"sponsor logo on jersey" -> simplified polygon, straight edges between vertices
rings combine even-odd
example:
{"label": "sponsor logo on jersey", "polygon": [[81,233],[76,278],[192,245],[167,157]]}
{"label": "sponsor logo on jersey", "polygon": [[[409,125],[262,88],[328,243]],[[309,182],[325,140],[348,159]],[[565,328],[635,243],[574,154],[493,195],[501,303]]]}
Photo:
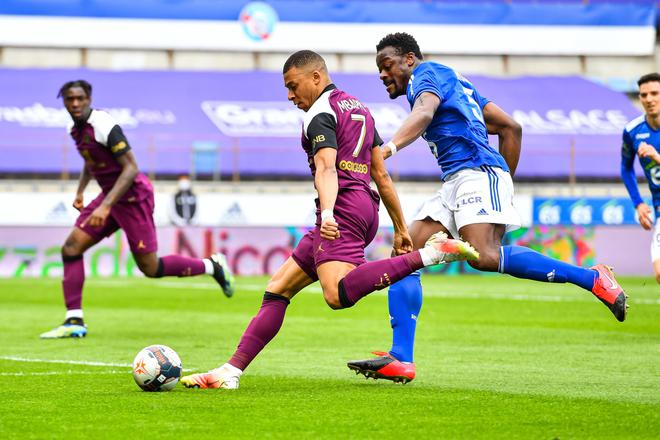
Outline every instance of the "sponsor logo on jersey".
{"label": "sponsor logo on jersey", "polygon": [[460,199],[457,203],[457,208],[459,208],[462,206],[464,206],[477,203],[482,203],[482,198],[478,196],[471,196],[464,198]]}
{"label": "sponsor logo on jersey", "polygon": [[320,134],[318,135],[312,139],[312,148],[315,148],[317,144],[325,141],[326,139],[324,135],[322,134]]}
{"label": "sponsor logo on jersey", "polygon": [[363,174],[368,174],[369,170],[367,165],[350,161],[342,160],[339,164],[339,168],[342,170],[360,173]]}
{"label": "sponsor logo on jersey", "polygon": [[650,133],[638,133],[635,137],[635,139],[646,139],[650,137]]}
{"label": "sponsor logo on jersey", "polygon": [[111,147],[111,151],[112,153],[116,153],[127,148],[127,146],[126,142],[122,141]]}

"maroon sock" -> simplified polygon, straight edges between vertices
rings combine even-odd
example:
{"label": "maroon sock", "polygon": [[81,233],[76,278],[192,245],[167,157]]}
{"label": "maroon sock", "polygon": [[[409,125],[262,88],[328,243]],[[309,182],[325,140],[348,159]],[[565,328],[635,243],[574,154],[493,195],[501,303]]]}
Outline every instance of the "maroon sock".
{"label": "maroon sock", "polygon": [[171,255],[159,258],[159,266],[157,272],[156,277],[171,276],[185,277],[199,275],[205,273],[205,267],[204,263],[201,259],[186,257],[178,255]]}
{"label": "maroon sock", "polygon": [[265,346],[278,332],[282,325],[287,307],[290,301],[286,298],[282,296],[266,292],[260,309],[257,315],[253,318],[242,336],[236,351],[228,362],[234,367],[244,370]]}
{"label": "maroon sock", "polygon": [[363,297],[374,291],[383,289],[398,281],[424,266],[418,250],[411,253],[391,258],[363,264],[357,267],[346,275],[339,283],[339,298],[343,308],[350,307]]}
{"label": "maroon sock", "polygon": [[62,282],[65,303],[67,310],[77,309],[81,309],[82,295],[82,291],[85,278],[84,263],[82,255],[74,256],[63,256],[62,257],[64,269],[64,274]]}

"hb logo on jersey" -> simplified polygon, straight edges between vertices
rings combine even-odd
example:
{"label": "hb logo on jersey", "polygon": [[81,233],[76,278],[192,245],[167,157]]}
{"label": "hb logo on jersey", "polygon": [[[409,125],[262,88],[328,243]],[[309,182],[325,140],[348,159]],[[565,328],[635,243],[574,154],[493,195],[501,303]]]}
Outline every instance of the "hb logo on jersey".
{"label": "hb logo on jersey", "polygon": [[316,145],[321,142],[324,142],[326,139],[324,135],[322,134],[320,134],[318,135],[312,139],[312,148],[315,149]]}

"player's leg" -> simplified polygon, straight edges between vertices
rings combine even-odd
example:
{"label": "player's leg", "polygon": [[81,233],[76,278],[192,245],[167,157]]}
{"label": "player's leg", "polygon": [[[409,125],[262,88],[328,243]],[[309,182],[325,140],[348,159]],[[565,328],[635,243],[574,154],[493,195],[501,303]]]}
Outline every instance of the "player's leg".
{"label": "player's leg", "polygon": [[54,339],[74,337],[83,337],[88,333],[84,322],[82,306],[82,295],[85,278],[85,273],[83,257],[84,252],[105,237],[110,235],[116,231],[118,227],[112,216],[108,217],[105,224],[100,227],[92,227],[85,221],[93,211],[102,202],[103,194],[101,194],[84,208],[75,222],[75,226],[66,239],[61,250],[63,265],[63,273],[62,288],[66,310],[65,320],[63,324],[50,331],[39,335],[44,339]]}
{"label": "player's leg", "polygon": [[610,269],[602,265],[589,269],[576,266],[546,256],[526,247],[513,245],[501,246],[501,239],[505,231],[505,225],[499,224],[471,224],[461,227],[460,232],[461,236],[472,243],[479,253],[479,259],[468,263],[476,269],[491,272],[498,271],[520,278],[546,282],[571,283],[591,292],[608,307],[619,321],[624,321],[626,312],[626,298],[624,292],[616,283]]}
{"label": "player's leg", "polygon": [[[378,226],[378,206],[369,193],[358,191],[349,191],[339,196],[335,205],[335,219],[339,225],[340,237],[334,240],[323,240],[318,233],[314,236],[314,244],[316,268],[324,291],[325,300],[331,308],[336,309],[351,307],[360,299],[370,293],[387,287],[421,268],[446,262],[476,258],[476,253],[470,245],[461,241],[438,235],[431,238],[423,248],[404,255],[367,263],[364,258],[364,248],[374,239]],[[338,266],[339,262],[350,263],[356,267],[348,272]],[[321,269],[327,262],[334,262],[330,268]]]}
{"label": "player's leg", "polygon": [[[390,286],[388,294],[388,301],[390,320],[393,333],[392,347],[388,353],[401,362],[413,362],[414,341],[417,322],[422,305],[422,296],[421,273],[417,271]],[[427,217],[421,220],[414,221],[410,228],[410,232],[414,249],[422,249],[429,238],[436,233],[442,232],[450,236],[449,232],[441,223]]]}
{"label": "player's leg", "polygon": [[[374,351],[375,358],[348,361],[347,366],[358,374],[362,374],[367,377],[380,378],[405,383],[414,379],[416,375],[416,370],[413,357],[416,328],[422,304],[422,288],[420,271],[416,271],[391,285],[388,292],[388,304],[390,320],[392,331],[392,345],[389,352]],[[432,219],[429,215],[438,216],[439,212],[438,207],[428,205],[439,205],[438,197],[434,197],[425,204],[430,210],[427,215],[423,207],[419,220],[415,220],[410,227],[410,231],[414,249],[422,249],[429,238],[435,234],[443,233],[450,237],[450,232],[438,221]]]}
{"label": "player's leg", "polygon": [[157,249],[157,241],[156,230],[153,218],[154,201],[152,193],[151,196],[141,201],[133,203],[119,203],[113,207],[113,215],[125,233],[135,260],[139,268],[147,277],[154,278],[169,276],[186,277],[207,274],[213,276],[220,286],[227,297],[232,296],[234,291],[233,278],[225,257],[221,254],[215,254],[209,258],[195,258],[178,255],[170,255],[159,258],[156,253]]}
{"label": "player's leg", "polygon": [[351,307],[359,300],[370,293],[385,288],[424,267],[435,265],[450,261],[465,260],[477,258],[475,251],[470,245],[459,240],[448,239],[443,236],[430,240],[424,248],[403,255],[362,264],[352,269],[354,265],[337,261],[317,263],[317,270],[327,304],[334,309],[341,309]]}
{"label": "player's leg", "polygon": [[65,319],[63,324],[39,336],[43,339],[75,338],[86,336],[87,330],[84,324],[82,306],[82,293],[85,277],[83,253],[98,241],[78,228],[74,228],[66,239],[61,251],[63,264],[63,274],[62,287],[66,309]]}
{"label": "player's leg", "polygon": [[281,327],[287,307],[292,297],[298,292],[316,280],[316,276],[313,266],[314,265],[311,234],[307,234],[301,241],[294,251],[293,255],[282,265],[269,281],[266,290],[259,312],[251,321],[241,338],[236,350],[228,362],[217,368],[206,373],[196,374],[186,376],[181,379],[182,384],[189,388],[220,388],[233,389],[238,388],[240,376],[252,361],[269,341],[273,339]]}
{"label": "player's leg", "polygon": [[655,259],[653,262],[653,268],[655,276],[656,281],[660,284],[660,259]]}

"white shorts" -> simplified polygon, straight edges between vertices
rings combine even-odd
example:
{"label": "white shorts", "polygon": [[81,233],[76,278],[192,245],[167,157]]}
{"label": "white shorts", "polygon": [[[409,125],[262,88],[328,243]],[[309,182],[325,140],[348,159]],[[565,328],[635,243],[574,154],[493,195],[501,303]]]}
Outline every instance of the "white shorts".
{"label": "white shorts", "polygon": [[504,224],[507,232],[519,228],[521,224],[520,216],[513,205],[514,188],[510,174],[499,168],[484,166],[480,168],[464,169],[449,176],[437,193],[423,204],[413,220],[422,220],[428,217],[439,222],[446,227],[454,238],[460,237],[458,232],[463,226],[477,223]]}
{"label": "white shorts", "polygon": [[655,226],[653,231],[651,247],[651,252],[652,262],[656,261],[656,260],[660,259],[660,218],[657,218],[655,222]]}

